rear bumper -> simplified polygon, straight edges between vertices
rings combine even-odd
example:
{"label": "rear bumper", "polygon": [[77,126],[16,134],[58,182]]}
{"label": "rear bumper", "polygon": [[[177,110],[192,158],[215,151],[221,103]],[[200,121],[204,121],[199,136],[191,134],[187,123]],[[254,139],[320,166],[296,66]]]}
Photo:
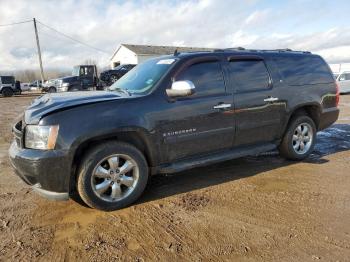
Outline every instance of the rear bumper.
{"label": "rear bumper", "polygon": [[50,150],[47,151],[22,148],[19,148],[15,142],[13,142],[9,150],[10,161],[18,176],[26,183],[32,186],[33,190],[40,195],[53,200],[67,200],[69,195],[69,180],[71,171],[69,158],[66,151]]}
{"label": "rear bumper", "polygon": [[330,126],[335,122],[337,121],[339,114],[339,109],[335,107],[331,107],[333,108],[328,108],[323,110],[320,116],[319,127],[318,125],[318,130],[322,130]]}

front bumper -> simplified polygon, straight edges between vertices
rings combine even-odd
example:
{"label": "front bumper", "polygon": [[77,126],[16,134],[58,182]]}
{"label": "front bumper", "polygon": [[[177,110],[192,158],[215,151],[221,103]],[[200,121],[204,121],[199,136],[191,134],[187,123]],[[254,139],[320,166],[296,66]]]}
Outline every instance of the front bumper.
{"label": "front bumper", "polygon": [[67,151],[51,150],[46,151],[22,148],[19,147],[15,141],[10,145],[9,154],[11,163],[17,174],[23,181],[32,186],[33,190],[40,195],[53,200],[67,200],[69,197],[69,180],[71,169]]}

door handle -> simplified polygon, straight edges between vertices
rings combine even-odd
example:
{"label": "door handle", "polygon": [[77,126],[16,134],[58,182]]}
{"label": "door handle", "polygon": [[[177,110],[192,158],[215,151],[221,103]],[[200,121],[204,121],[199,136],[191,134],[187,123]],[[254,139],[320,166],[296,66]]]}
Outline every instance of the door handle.
{"label": "door handle", "polygon": [[219,104],[213,107],[215,109],[221,109],[230,108],[231,106],[231,104],[227,104],[221,103],[223,104]]}
{"label": "door handle", "polygon": [[265,97],[264,102],[272,102],[277,101],[280,99],[276,97],[270,97],[272,96],[266,98]]}

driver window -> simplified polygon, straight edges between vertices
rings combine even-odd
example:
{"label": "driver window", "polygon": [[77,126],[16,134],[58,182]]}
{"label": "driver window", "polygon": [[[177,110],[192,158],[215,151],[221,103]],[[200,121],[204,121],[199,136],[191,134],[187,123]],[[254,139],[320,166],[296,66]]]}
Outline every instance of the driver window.
{"label": "driver window", "polygon": [[190,97],[195,97],[212,95],[225,93],[225,88],[223,76],[219,62],[202,62],[200,63],[194,64],[190,66],[186,69],[180,73],[176,80],[188,80],[192,81],[196,89],[196,93]]}

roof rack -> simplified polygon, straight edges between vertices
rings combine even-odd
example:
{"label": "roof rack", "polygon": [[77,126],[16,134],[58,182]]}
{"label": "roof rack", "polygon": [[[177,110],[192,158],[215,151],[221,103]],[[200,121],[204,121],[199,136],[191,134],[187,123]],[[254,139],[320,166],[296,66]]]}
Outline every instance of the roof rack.
{"label": "roof rack", "polygon": [[307,51],[296,51],[289,48],[279,49],[269,49],[271,50],[265,49],[260,50],[258,49],[246,49],[242,47],[233,47],[235,48],[231,48],[217,49],[213,50],[213,52],[217,52],[234,51],[238,51],[255,52],[278,52],[282,53],[283,52],[287,52],[300,53],[311,54],[311,52]]}

